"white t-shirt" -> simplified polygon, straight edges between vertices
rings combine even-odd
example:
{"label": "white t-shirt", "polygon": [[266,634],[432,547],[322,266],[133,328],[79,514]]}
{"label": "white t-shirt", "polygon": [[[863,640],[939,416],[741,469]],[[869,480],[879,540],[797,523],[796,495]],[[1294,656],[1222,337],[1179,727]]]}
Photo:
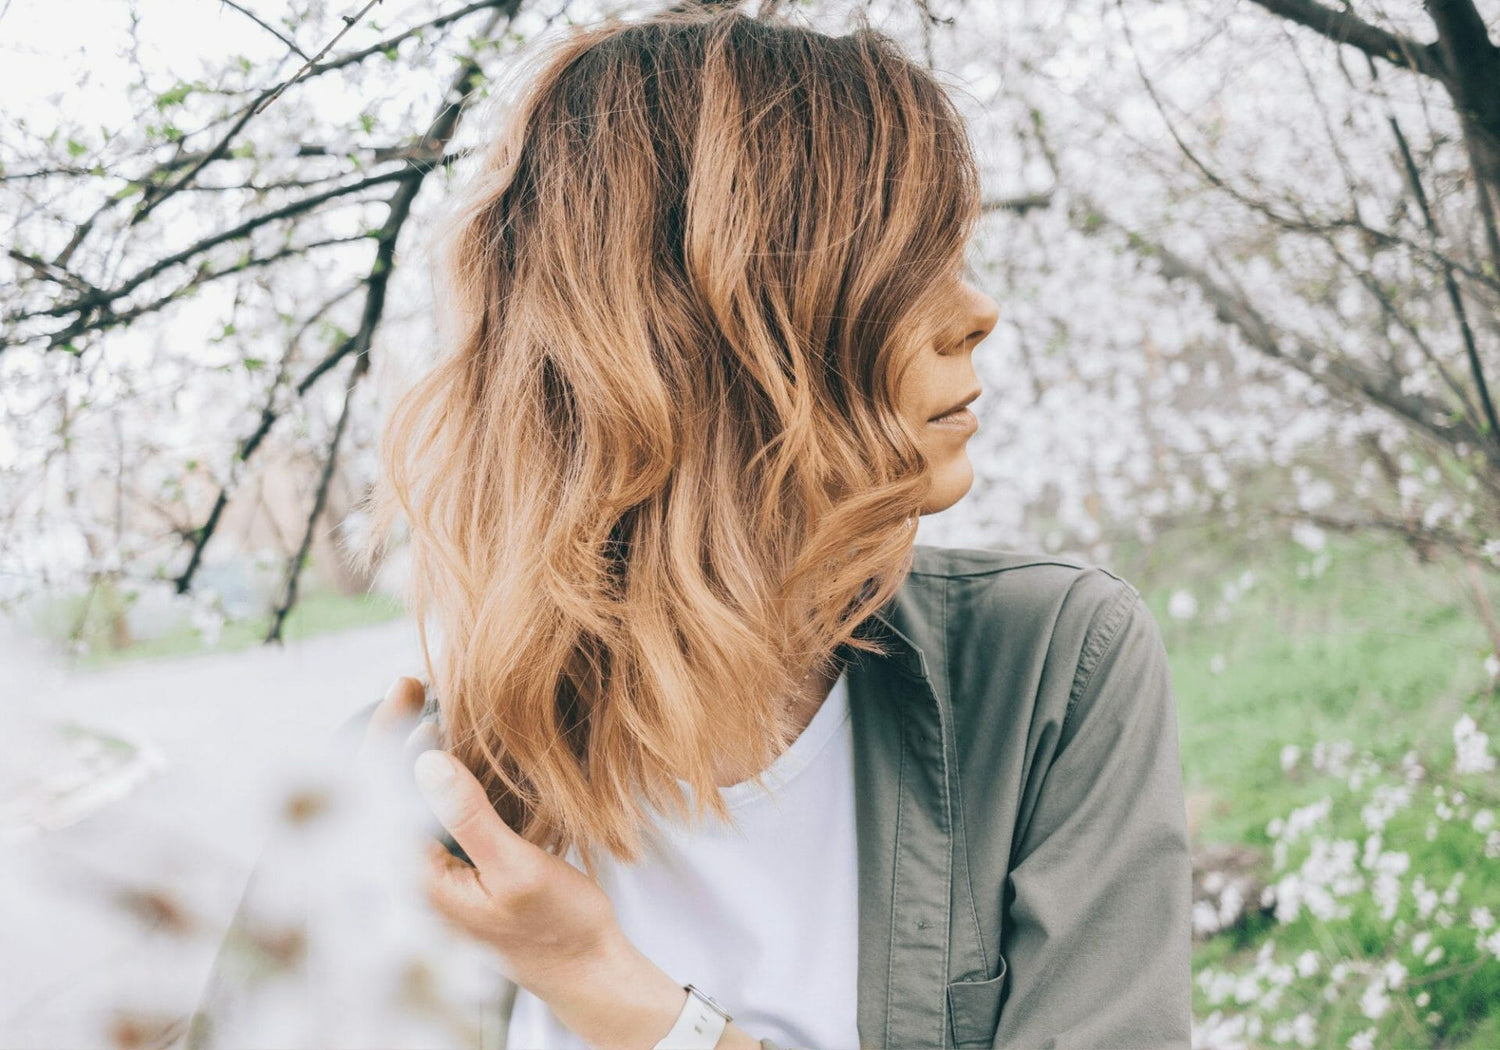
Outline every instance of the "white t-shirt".
{"label": "white t-shirt", "polygon": [[[747,1033],[798,1050],[856,1050],[858,894],[851,728],[846,678],[841,675],[805,730],[770,767],[767,793],[748,780],[719,790],[741,824],[739,833],[707,816],[701,829],[690,829],[653,810],[656,820],[646,834],[647,848],[637,865],[621,866],[604,853],[599,878],[631,943],[681,984],[692,983],[714,997]],[[518,988],[510,1023],[506,1050],[588,1050],[589,1045],[559,1023],[544,1001]],[[581,869],[576,851],[567,858]]]}

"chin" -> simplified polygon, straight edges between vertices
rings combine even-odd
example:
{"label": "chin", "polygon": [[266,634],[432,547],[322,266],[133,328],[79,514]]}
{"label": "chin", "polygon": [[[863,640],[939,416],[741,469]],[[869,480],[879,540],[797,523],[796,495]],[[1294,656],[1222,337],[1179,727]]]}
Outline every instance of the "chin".
{"label": "chin", "polygon": [[965,452],[960,451],[956,456],[940,466],[934,468],[932,484],[921,511],[922,515],[936,514],[957,504],[971,489],[974,481],[974,470]]}

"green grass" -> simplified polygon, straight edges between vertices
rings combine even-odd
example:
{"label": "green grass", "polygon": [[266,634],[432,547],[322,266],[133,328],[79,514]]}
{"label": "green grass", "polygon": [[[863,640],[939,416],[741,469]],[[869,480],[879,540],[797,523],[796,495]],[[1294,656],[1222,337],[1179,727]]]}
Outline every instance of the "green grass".
{"label": "green grass", "polygon": [[[1310,768],[1312,744],[1344,739],[1392,770],[1410,750],[1429,771],[1448,770],[1453,755],[1452,724],[1467,710],[1497,743],[1495,693],[1482,662],[1492,648],[1469,577],[1455,558],[1420,562],[1410,549],[1385,537],[1328,535],[1318,575],[1310,571],[1316,556],[1290,541],[1205,535],[1197,544],[1166,538],[1153,547],[1123,547],[1111,565],[1139,587],[1160,624],[1172,667],[1185,785],[1197,817],[1197,844],[1240,843],[1265,851],[1262,877],[1274,881],[1266,823],[1327,795],[1333,800],[1326,836],[1365,841],[1360,809],[1370,794]],[[1399,812],[1386,827],[1385,847],[1411,857],[1403,888],[1419,873],[1440,891],[1458,871],[1468,876],[1450,928],[1438,928],[1418,916],[1405,888],[1395,929],[1363,893],[1349,919],[1323,923],[1305,917],[1284,926],[1252,909],[1244,923],[1195,947],[1194,971],[1252,972],[1257,950],[1272,941],[1278,962],[1310,949],[1328,962],[1399,958],[1412,971],[1379,1028],[1375,1046],[1500,1046],[1500,966],[1475,955],[1469,907],[1500,900],[1500,863],[1483,858],[1481,837],[1460,820],[1443,824],[1433,840],[1425,832],[1434,818],[1430,779],[1417,784],[1413,808]],[[1305,1009],[1318,1018],[1318,1046],[1340,1046],[1372,1024],[1358,1009],[1358,989],[1325,1002],[1318,979],[1292,989],[1274,1013],[1281,1017]],[[1463,788],[1472,809],[1495,805],[1500,794],[1492,774],[1437,778]],[[1435,967],[1420,966],[1406,947],[1413,930],[1431,928],[1448,957]],[[1168,613],[1172,594],[1187,589],[1198,601],[1195,616],[1179,620]],[[1250,588],[1221,608],[1223,587],[1248,569],[1255,575]],[[1300,745],[1302,759],[1289,775],[1280,766],[1283,746]],[[1210,1008],[1195,988],[1196,1014],[1248,1009],[1233,1001]],[[1486,572],[1482,583],[1493,604],[1500,605],[1500,575]],[[1432,995],[1428,1008],[1412,1005],[1417,989]],[[1428,1009],[1443,1016],[1436,1026],[1424,1021]],[[1248,1045],[1273,1045],[1266,1031]],[[1297,867],[1306,849],[1293,851],[1289,868]]]}
{"label": "green grass", "polygon": [[[1306,788],[1282,774],[1279,755],[1286,744],[1301,745],[1305,759],[1314,742],[1341,739],[1393,761],[1412,748],[1425,755],[1451,741],[1451,726],[1474,694],[1489,692],[1483,662],[1490,645],[1462,568],[1446,560],[1421,565],[1407,548],[1382,538],[1329,535],[1323,573],[1298,577],[1298,566],[1309,566],[1315,555],[1288,541],[1268,541],[1229,560],[1207,551],[1180,551],[1174,542],[1172,564],[1159,566],[1135,553],[1128,571],[1159,621],[1169,656],[1177,702],[1185,787],[1206,804],[1199,835],[1204,843],[1254,841],[1267,819],[1305,800]],[[1255,580],[1219,620],[1215,615],[1225,584],[1238,579],[1247,567]],[[1198,599],[1196,616],[1177,620],[1167,613],[1172,591],[1188,588]],[[1495,603],[1500,605],[1500,581],[1489,580]],[[1222,658],[1222,671],[1214,672],[1215,656]]]}

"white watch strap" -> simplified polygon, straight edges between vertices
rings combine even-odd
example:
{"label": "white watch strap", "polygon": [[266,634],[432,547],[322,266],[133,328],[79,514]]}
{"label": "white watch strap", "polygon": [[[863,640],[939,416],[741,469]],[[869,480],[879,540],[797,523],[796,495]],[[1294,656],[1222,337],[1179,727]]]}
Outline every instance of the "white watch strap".
{"label": "white watch strap", "polygon": [[687,997],[681,1012],[671,1030],[654,1045],[653,1050],[713,1050],[732,1017],[710,997],[689,983],[684,987]]}

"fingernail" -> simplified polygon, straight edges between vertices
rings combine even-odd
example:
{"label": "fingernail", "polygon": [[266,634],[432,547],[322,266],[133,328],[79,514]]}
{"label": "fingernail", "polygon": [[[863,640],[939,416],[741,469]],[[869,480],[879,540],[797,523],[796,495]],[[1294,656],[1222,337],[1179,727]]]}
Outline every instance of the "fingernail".
{"label": "fingernail", "polygon": [[457,819],[456,806],[457,800],[452,789],[455,777],[455,770],[450,757],[442,750],[428,750],[421,753],[415,761],[414,777],[421,792],[440,820],[447,822]]}

